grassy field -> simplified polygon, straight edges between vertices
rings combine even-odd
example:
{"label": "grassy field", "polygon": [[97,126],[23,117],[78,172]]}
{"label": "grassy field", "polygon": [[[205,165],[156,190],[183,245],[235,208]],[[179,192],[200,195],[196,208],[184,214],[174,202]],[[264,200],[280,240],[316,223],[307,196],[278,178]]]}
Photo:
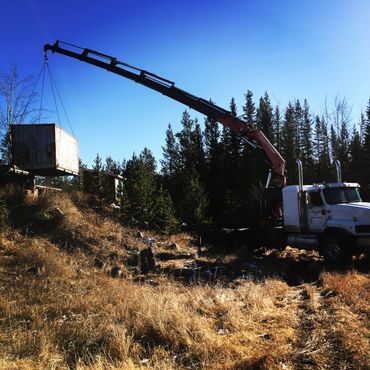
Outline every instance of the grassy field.
{"label": "grassy field", "polygon": [[[184,234],[166,237],[145,233],[145,237],[138,230],[126,228],[87,207],[87,199],[81,194],[72,195],[59,194],[43,196],[38,202],[23,203],[15,195],[2,210],[2,230],[0,234],[0,369],[272,369],[368,369],[370,362],[370,284],[368,259],[357,259],[344,271],[328,271],[319,256],[288,248],[284,251],[264,250],[255,255],[234,250],[228,254],[208,254],[206,248],[200,256],[189,235]],[[222,263],[244,272],[241,277],[210,282],[200,279],[185,280],[177,278],[176,272],[196,262],[204,266]],[[157,240],[154,251],[157,256],[168,256],[163,260],[158,258],[156,271],[144,276],[135,263],[139,251],[147,247],[144,237]],[[111,277],[113,267],[120,267],[119,277]],[[260,267],[250,271],[245,266],[246,261],[255,267],[258,261]]]}

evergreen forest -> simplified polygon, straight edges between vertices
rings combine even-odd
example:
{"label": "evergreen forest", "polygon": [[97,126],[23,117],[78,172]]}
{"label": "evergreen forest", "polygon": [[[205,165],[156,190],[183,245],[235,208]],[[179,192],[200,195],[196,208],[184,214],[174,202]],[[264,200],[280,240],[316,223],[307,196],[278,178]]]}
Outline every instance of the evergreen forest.
{"label": "evergreen forest", "polygon": [[[180,225],[194,226],[207,223],[218,225],[245,225],[255,220],[270,166],[262,152],[254,149],[242,140],[239,136],[210,119],[206,118],[202,124],[185,109],[181,118],[181,130],[175,133],[170,123],[166,131],[162,157],[158,164],[151,151],[146,148],[138,155],[134,154],[131,158],[119,163],[108,157],[104,163],[98,153],[94,163],[94,168],[97,172],[104,171],[120,174],[124,177],[121,200],[121,218],[126,223],[151,228],[167,233],[178,230]],[[288,184],[296,184],[298,175],[296,165],[296,159],[300,159],[303,164],[305,184],[336,181],[336,176],[333,160],[338,158],[342,165],[343,180],[361,183],[363,199],[368,199],[370,192],[370,100],[358,123],[352,121],[351,108],[345,99],[336,98],[332,108],[325,108],[325,112],[320,115],[312,114],[308,101],[292,100],[283,110],[278,106],[273,107],[267,92],[255,103],[252,91],[245,93],[245,104],[239,109],[232,98],[230,104],[230,110],[234,116],[243,116],[247,123],[261,130],[274,145],[286,160],[287,178]]]}

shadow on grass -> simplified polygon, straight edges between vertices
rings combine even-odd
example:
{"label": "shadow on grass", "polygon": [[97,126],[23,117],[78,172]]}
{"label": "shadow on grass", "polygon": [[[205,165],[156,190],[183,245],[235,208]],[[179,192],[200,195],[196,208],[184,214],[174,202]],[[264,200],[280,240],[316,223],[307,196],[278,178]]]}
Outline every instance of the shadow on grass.
{"label": "shadow on grass", "polygon": [[[355,270],[365,273],[370,272],[369,257],[356,256],[347,265],[334,265],[326,263],[317,251],[306,251],[288,247],[280,249],[258,248],[256,241],[248,230],[243,231],[225,233],[213,241],[202,247],[202,253],[195,258],[186,261],[183,267],[166,267],[162,272],[169,274],[186,283],[209,283],[213,284],[222,283],[228,284],[242,280],[253,280],[262,281],[269,278],[275,278],[284,281],[291,286],[295,286],[305,283],[319,282],[321,273],[327,271],[345,272]],[[175,255],[172,259],[177,259]]]}

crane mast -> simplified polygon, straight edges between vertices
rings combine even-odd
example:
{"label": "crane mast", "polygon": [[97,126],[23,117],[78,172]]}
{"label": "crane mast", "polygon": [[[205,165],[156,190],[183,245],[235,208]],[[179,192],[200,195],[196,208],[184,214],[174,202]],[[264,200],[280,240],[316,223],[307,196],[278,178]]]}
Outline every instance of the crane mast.
{"label": "crane mast", "polygon": [[[197,111],[229,128],[255,149],[261,149],[265,154],[270,163],[271,168],[273,175],[273,182],[275,186],[282,187],[286,185],[285,168],[285,161],[277,150],[262,132],[240,118],[233,116],[231,112],[204,99],[196,96],[176,87],[174,82],[142,69],[130,65],[120,61],[116,58],[96,51],[57,41],[52,45],[48,44],[44,45],[45,59],[47,59],[47,52],[51,51],[71,57],[106,70],[131,80],[163,94]],[[67,45],[69,48],[61,47],[60,44]]]}

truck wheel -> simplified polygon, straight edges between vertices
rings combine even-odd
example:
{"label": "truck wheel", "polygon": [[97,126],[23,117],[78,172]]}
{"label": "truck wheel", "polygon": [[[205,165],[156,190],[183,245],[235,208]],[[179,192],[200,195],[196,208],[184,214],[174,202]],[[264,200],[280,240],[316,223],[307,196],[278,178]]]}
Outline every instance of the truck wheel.
{"label": "truck wheel", "polygon": [[339,237],[327,237],[322,241],[320,249],[320,254],[325,258],[326,262],[333,264],[343,264],[349,262],[352,256],[350,249],[350,243],[344,237],[341,241]]}

